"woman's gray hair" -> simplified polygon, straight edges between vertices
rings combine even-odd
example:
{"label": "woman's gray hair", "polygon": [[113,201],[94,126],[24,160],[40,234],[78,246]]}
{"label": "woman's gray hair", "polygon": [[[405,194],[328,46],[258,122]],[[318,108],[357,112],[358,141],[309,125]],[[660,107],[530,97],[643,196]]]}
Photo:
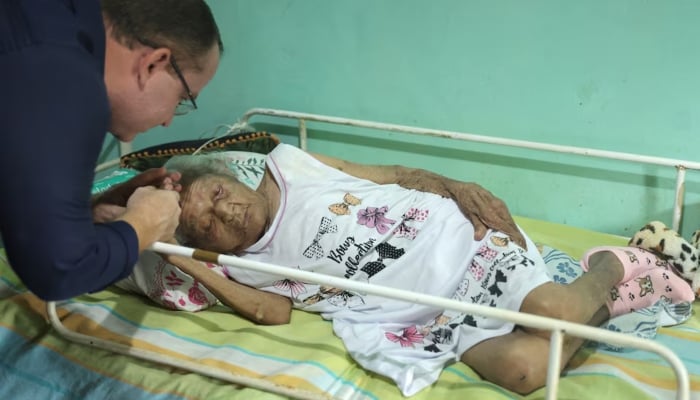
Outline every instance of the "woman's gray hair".
{"label": "woman's gray hair", "polygon": [[184,191],[191,185],[193,181],[206,175],[222,175],[231,177],[237,179],[236,174],[227,166],[227,161],[216,153],[208,154],[176,156],[171,157],[164,166],[168,172],[179,172],[181,175],[180,183]]}

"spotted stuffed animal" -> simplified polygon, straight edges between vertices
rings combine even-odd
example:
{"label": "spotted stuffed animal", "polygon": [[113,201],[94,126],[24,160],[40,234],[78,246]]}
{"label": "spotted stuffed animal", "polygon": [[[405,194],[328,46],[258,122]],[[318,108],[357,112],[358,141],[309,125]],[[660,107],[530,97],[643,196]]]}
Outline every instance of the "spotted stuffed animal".
{"label": "spotted stuffed animal", "polygon": [[640,229],[630,240],[628,245],[645,249],[651,251],[665,260],[677,270],[683,278],[690,282],[696,297],[700,296],[700,250],[698,244],[700,241],[700,230],[694,232],[690,242],[685,239],[675,231],[659,221],[652,221]]}

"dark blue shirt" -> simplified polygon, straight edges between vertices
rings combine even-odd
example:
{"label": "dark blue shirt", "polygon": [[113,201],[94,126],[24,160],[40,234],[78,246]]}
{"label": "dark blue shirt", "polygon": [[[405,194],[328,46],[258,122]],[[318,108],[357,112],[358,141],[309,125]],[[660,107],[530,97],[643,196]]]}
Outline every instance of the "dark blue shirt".
{"label": "dark blue shirt", "polygon": [[103,76],[104,69],[105,35],[99,0],[0,0],[0,176],[0,231],[10,263],[20,278],[29,289],[45,300],[57,300],[100,289],[130,274],[138,256],[138,239],[133,228],[125,222],[94,224],[91,215],[90,192],[95,166],[109,125],[110,111]]}

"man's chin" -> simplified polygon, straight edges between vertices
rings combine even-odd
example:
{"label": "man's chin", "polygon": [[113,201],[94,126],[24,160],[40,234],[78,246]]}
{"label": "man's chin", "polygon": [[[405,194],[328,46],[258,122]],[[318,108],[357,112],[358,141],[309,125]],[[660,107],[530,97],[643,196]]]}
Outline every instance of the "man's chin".
{"label": "man's chin", "polygon": [[135,137],[140,133],[138,132],[126,132],[115,130],[113,130],[109,132],[121,142],[129,143],[133,141]]}

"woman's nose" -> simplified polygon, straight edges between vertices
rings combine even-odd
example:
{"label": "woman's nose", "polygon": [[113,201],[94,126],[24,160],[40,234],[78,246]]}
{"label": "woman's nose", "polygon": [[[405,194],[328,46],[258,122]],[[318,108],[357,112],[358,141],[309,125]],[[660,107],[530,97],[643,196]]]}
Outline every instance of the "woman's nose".
{"label": "woman's nose", "polygon": [[234,205],[229,203],[225,201],[217,201],[214,205],[214,212],[223,222],[228,223],[234,218],[235,213],[235,209]]}

